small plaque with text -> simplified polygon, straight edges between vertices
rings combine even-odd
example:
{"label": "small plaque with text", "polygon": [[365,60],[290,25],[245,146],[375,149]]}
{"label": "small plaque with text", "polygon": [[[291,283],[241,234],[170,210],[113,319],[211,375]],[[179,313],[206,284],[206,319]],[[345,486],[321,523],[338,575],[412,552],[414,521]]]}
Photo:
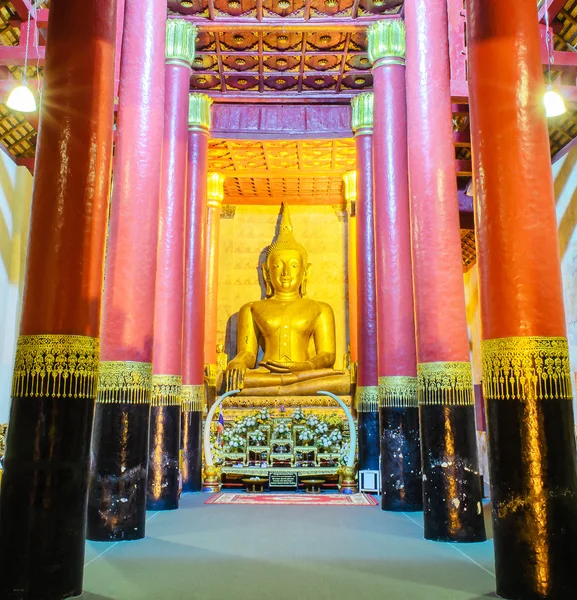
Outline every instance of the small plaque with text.
{"label": "small plaque with text", "polygon": [[298,484],[298,473],[280,473],[271,472],[269,475],[269,488],[297,488]]}

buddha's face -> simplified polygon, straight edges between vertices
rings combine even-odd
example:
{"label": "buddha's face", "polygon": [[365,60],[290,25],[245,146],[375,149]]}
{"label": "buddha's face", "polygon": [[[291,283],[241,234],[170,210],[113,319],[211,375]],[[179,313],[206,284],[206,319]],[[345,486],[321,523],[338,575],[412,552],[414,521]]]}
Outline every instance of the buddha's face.
{"label": "buddha's face", "polygon": [[267,263],[270,276],[270,281],[271,285],[276,292],[283,293],[298,293],[306,273],[307,266],[304,262],[301,253],[296,250],[281,250],[273,252],[269,257]]}

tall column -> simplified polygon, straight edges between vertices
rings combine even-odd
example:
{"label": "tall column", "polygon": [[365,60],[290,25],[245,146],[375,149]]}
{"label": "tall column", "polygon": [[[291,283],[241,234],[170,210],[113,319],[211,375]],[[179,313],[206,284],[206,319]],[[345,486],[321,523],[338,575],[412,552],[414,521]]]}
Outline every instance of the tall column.
{"label": "tall column", "polygon": [[194,93],[189,95],[188,128],[188,161],[185,244],[185,284],[184,301],[182,435],[183,459],[182,470],[183,492],[200,491],[202,483],[202,415],[205,405],[204,368],[205,278],[206,261],[205,252],[205,244],[207,209],[208,141],[211,122],[210,108],[213,101],[205,94]]}
{"label": "tall column", "polygon": [[225,176],[217,172],[209,172],[207,182],[207,212],[206,235],[206,267],[204,353],[205,373],[208,377],[208,402],[209,406],[214,402],[216,389],[217,375],[217,353],[216,348],[217,344],[218,282],[218,262],[221,207],[224,197],[224,186]]}
{"label": "tall column", "polygon": [[413,511],[422,509],[422,488],[414,311],[411,253],[410,213],[409,202],[407,139],[407,116],[405,86],[405,22],[398,20],[378,21],[368,28],[369,56],[373,63],[374,93],[374,133],[375,215],[377,282],[379,385],[381,445],[382,508],[386,510]]}
{"label": "tall column", "polygon": [[377,340],[376,283],[373,196],[373,93],[361,93],[352,100],[352,125],[355,136],[357,159],[357,195],[356,210],[357,240],[357,302],[358,362],[355,404],[358,414],[359,456],[359,470],[369,469],[378,471],[380,449],[379,437]]}
{"label": "tall column", "polygon": [[166,25],[166,45],[164,139],[162,158],[155,296],[153,362],[147,493],[147,510],[168,510],[178,508],[180,481],[179,469],[182,385],[182,335],[183,313],[185,202],[187,158],[187,120],[191,67],[195,52],[196,27],[183,19],[170,19]]}
{"label": "tall column", "polygon": [[51,40],[47,47],[41,113],[42,125],[39,131],[22,317],[15,361],[10,422],[0,497],[0,597],[27,600],[50,598],[58,599],[81,594],[84,561],[89,452],[98,375],[100,308],[112,146],[116,4],[115,0],[55,0],[51,3],[48,30]]}
{"label": "tall column", "polygon": [[347,204],[348,220],[348,253],[347,257],[348,265],[348,309],[349,343],[348,354],[350,354],[350,365],[351,369],[356,368],[356,361],[358,360],[357,327],[357,239],[356,216],[356,203],[357,199],[356,184],[356,170],[347,171],[343,176],[344,190],[345,199]]}
{"label": "tall column", "polygon": [[113,192],[109,225],[102,319],[102,352],[92,448],[91,475],[89,492],[87,537],[92,540],[104,541],[141,539],[145,534],[145,520],[152,363],[155,276],[164,103],[165,28],[166,8],[165,0],[126,0]]}
{"label": "tall column", "polygon": [[447,10],[446,0],[408,0],[405,4],[406,34],[406,75],[413,273],[415,293],[415,320],[417,336],[417,370],[421,433],[425,538],[440,541],[480,541],[485,539],[480,478],[478,471],[473,393],[463,281],[450,90]]}
{"label": "tall column", "polygon": [[[543,105],[544,89],[537,16],[535,3],[506,0],[468,1],[469,62],[478,254],[482,325],[482,369],[488,421],[490,470],[497,590],[500,597],[523,600],[560,600],[574,596],[577,585],[577,503],[576,456],[572,394],[548,135]],[[498,18],[498,13],[509,15],[506,20]]]}

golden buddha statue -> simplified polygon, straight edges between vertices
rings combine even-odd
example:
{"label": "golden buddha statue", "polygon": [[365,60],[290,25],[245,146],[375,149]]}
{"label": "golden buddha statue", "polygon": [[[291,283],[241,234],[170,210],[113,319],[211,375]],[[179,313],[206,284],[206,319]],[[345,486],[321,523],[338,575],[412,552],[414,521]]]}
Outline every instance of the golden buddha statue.
{"label": "golden buddha statue", "polygon": [[[341,395],[350,393],[350,377],[343,371],[334,371],[336,355],[334,312],[329,305],[306,297],[306,287],[311,268],[306,251],[295,239],[288,209],[283,205],[278,237],[268,248],[262,270],[266,288],[266,299],[245,304],[239,311],[237,340],[237,354],[228,364],[225,374],[226,390],[240,389],[243,396],[291,396],[314,395],[317,391],[324,390]],[[256,366],[260,346],[265,354]]]}

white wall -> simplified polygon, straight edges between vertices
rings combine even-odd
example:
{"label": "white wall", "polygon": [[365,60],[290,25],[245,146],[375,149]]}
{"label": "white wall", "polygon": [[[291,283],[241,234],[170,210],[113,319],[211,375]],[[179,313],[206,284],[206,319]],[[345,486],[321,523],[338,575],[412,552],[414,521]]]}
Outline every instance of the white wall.
{"label": "white wall", "polygon": [[9,414],[11,383],[15,347],[17,339],[20,307],[28,233],[32,184],[32,177],[25,167],[17,167],[5,153],[0,151],[0,423],[7,423]]}

